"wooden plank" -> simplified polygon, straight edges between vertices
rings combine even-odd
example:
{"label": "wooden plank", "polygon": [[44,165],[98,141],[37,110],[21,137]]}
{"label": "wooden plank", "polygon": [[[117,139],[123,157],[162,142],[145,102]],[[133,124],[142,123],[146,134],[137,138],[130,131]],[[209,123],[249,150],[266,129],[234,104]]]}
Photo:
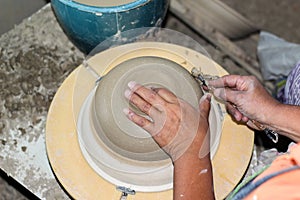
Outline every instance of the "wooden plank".
{"label": "wooden plank", "polygon": [[251,74],[255,76],[262,82],[263,82],[262,76],[258,68],[259,65],[257,61],[247,55],[242,49],[232,42],[225,36],[209,25],[202,18],[202,14],[198,14],[201,9],[201,5],[199,4],[199,0],[171,0],[170,9],[171,12],[199,34],[205,38],[211,43],[220,49],[234,61]]}

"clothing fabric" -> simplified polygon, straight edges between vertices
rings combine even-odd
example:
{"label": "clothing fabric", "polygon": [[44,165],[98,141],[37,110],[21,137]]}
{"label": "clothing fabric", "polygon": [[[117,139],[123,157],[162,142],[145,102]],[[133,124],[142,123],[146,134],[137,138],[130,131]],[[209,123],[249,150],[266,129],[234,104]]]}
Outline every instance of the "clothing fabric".
{"label": "clothing fabric", "polygon": [[278,101],[285,104],[296,105],[300,105],[300,61],[292,70],[289,74],[289,76],[287,77],[283,77],[277,80],[276,87],[276,89],[274,95]]}
{"label": "clothing fabric", "polygon": [[272,164],[265,170],[257,176],[250,179],[250,181],[246,183],[242,183],[242,185],[237,192],[227,199],[234,200],[241,200],[239,199],[248,200],[268,200],[272,199],[277,200],[282,200],[280,199],[289,200],[300,199],[300,143],[291,147],[290,151],[274,160]]}
{"label": "clothing fabric", "polygon": [[298,63],[291,72],[288,77],[286,83],[284,90],[284,94],[283,103],[285,104],[296,105],[300,105],[300,63]]}
{"label": "clothing fabric", "polygon": [[291,43],[282,39],[271,33],[260,31],[260,37],[257,48],[257,53],[259,60],[261,68],[262,75],[265,80],[277,80],[281,77],[287,77],[290,72],[298,62],[300,58],[300,44]]}
{"label": "clothing fabric", "polygon": [[231,200],[238,200],[243,199],[263,184],[270,180],[271,179],[288,172],[290,172],[294,170],[300,170],[300,166],[296,165],[289,168],[284,169],[270,174],[265,176],[260,179],[255,181],[251,181],[244,185],[239,191]]}

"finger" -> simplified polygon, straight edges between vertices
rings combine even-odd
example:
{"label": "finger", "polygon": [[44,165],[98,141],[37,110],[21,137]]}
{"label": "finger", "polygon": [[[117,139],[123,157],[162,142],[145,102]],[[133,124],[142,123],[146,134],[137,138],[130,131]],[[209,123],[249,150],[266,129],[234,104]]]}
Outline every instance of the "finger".
{"label": "finger", "polygon": [[154,91],[166,101],[170,103],[174,103],[172,104],[178,103],[178,99],[175,94],[168,90],[164,88],[153,88],[152,90]]}
{"label": "finger", "polygon": [[237,99],[241,98],[241,92],[239,91],[234,90],[227,88],[217,88],[219,89],[214,89],[213,93],[215,97],[216,97],[224,101],[230,102],[230,103],[235,105],[236,103],[237,105]]}
{"label": "finger", "polygon": [[124,95],[128,100],[140,110],[144,113],[148,115],[152,118],[156,118],[160,113],[159,111],[150,104],[143,99],[138,95],[134,93],[133,94],[130,90],[126,90]]}
{"label": "finger", "polygon": [[202,96],[200,100],[199,107],[201,117],[202,117],[207,120],[208,120],[210,108],[211,96],[210,94],[206,94]]}
{"label": "finger", "polygon": [[155,92],[152,90],[140,85],[133,81],[132,81],[128,83],[128,87],[130,88],[132,92],[136,93],[138,95],[150,104],[156,108],[160,111],[161,106],[164,106],[166,103],[166,101]]}
{"label": "finger", "polygon": [[128,117],[129,121],[130,120],[145,130],[151,134],[153,131],[153,123],[149,120],[143,117],[138,115],[131,110],[127,108],[123,109],[124,114]]}
{"label": "finger", "polygon": [[230,103],[226,103],[226,108],[228,113],[237,121],[241,121],[243,117],[243,114],[234,106]]}
{"label": "finger", "polygon": [[209,113],[211,105],[210,103],[211,101],[211,95],[209,94],[207,94],[201,97],[199,107],[200,112],[200,116],[203,118],[201,119],[206,121],[206,123],[205,127],[203,123],[201,127],[207,132],[207,133],[202,141],[202,143],[199,152],[199,158],[201,159],[209,155],[210,149],[210,141],[209,124],[208,120],[209,118]]}
{"label": "finger", "polygon": [[242,119],[242,121],[246,123],[247,122],[249,121],[249,118],[245,116],[243,116]]}
{"label": "finger", "polygon": [[227,87],[232,88],[236,88],[238,87],[240,82],[244,77],[239,75],[226,75],[218,79],[210,80],[208,81],[208,85],[213,87],[216,88],[222,88]]}

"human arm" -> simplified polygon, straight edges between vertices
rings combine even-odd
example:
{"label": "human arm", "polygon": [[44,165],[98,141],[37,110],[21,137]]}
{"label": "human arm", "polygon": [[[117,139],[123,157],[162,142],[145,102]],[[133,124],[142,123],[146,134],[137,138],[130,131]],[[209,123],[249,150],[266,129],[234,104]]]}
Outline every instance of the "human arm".
{"label": "human arm", "polygon": [[194,155],[184,155],[174,162],[174,200],[180,199],[181,200],[192,200],[197,199],[201,200],[201,199],[205,200],[214,199],[213,183],[212,176],[212,170],[209,153],[206,157],[199,159],[199,157]]}
{"label": "human arm", "polygon": [[215,80],[209,81],[209,85],[214,88],[214,95],[222,99],[227,102],[226,105],[228,112],[232,115],[235,120],[245,122],[252,128],[258,128],[251,122],[254,120],[273,130],[298,142],[300,141],[300,127],[299,123],[300,117],[300,106],[285,105],[275,100],[264,88],[255,77],[251,76],[227,75]]}
{"label": "human arm", "polygon": [[174,182],[173,191],[174,199],[182,200],[187,199],[214,199],[212,173],[209,150],[208,116],[210,105],[210,97],[204,97],[200,102],[199,109],[195,109],[187,103],[178,98],[172,93],[165,89],[149,89],[130,81],[129,86],[130,90],[126,90],[125,95],[130,101],[133,104],[150,117],[152,121],[135,113],[131,110],[125,107],[124,111],[129,119],[150,133],[156,142],[168,153],[174,164]]}

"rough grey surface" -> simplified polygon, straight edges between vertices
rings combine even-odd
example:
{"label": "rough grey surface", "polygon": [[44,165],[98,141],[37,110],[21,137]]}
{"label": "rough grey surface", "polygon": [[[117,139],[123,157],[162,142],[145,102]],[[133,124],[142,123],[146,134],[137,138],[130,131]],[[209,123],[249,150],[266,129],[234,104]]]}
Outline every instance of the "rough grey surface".
{"label": "rough grey surface", "polygon": [[47,3],[46,0],[27,0],[23,1],[15,0],[1,0],[0,3],[0,34],[2,34],[8,31],[14,27],[15,25],[20,23],[23,19],[28,17],[38,10]]}
{"label": "rough grey surface", "polygon": [[[69,41],[62,31],[57,22],[49,5],[48,5],[30,18],[29,18],[9,32],[0,37],[0,136],[0,166],[9,176],[18,177],[20,182],[30,188],[39,196],[50,199],[54,199],[66,197],[60,189],[52,174],[50,169],[41,162],[42,157],[47,162],[46,154],[39,155],[44,152],[34,152],[33,145],[44,145],[40,147],[44,149],[45,139],[45,127],[47,112],[52,99],[57,89],[70,72],[82,62],[83,56]],[[10,187],[0,190],[0,199],[16,199],[23,198]],[[1,183],[0,186],[5,187]]]}

